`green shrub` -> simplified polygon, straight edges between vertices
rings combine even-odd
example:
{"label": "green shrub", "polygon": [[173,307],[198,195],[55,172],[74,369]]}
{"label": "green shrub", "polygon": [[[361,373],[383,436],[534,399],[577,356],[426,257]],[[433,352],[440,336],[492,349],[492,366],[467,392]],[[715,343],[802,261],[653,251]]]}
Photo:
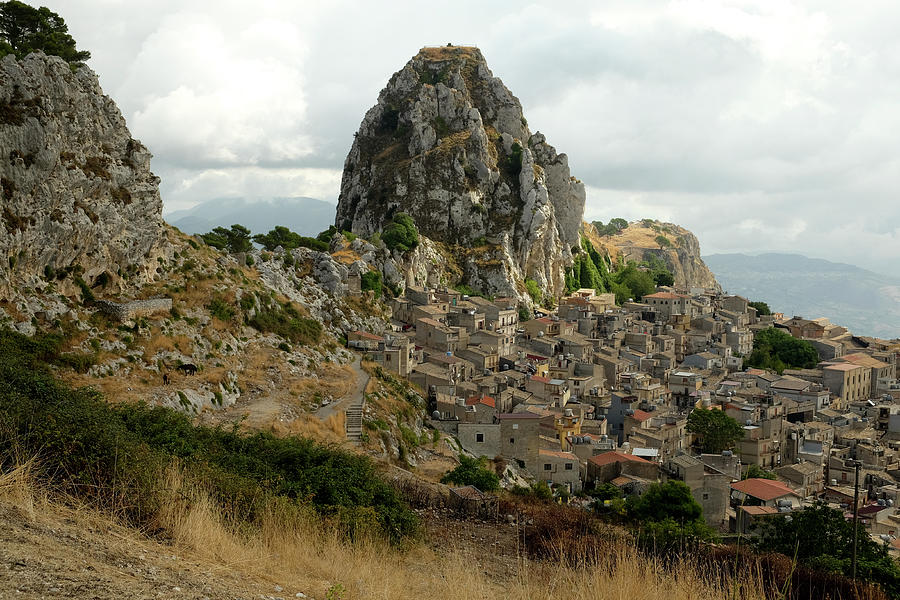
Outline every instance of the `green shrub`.
{"label": "green shrub", "polygon": [[540,303],[541,299],[543,298],[543,294],[540,288],[538,283],[534,280],[530,278],[526,278],[525,283],[526,289],[529,295],[535,303]]}
{"label": "green shrub", "polygon": [[323,330],[321,324],[314,319],[302,317],[291,304],[287,304],[261,308],[257,312],[247,323],[259,331],[275,333],[291,342],[305,345],[314,344],[320,340]]}
{"label": "green shrub", "polygon": [[402,213],[397,213],[393,218],[392,222],[384,229],[381,235],[381,239],[389,249],[394,250],[395,249],[401,252],[406,252],[418,245],[419,233],[412,219],[408,214]]}
{"label": "green shrub", "polygon": [[381,296],[383,291],[382,276],[379,271],[370,271],[363,274],[361,278],[361,290],[364,291],[372,290],[375,294],[376,298]]}
{"label": "green shrub", "polygon": [[462,486],[468,485],[472,485],[482,491],[493,491],[499,489],[499,478],[495,472],[486,468],[487,460],[483,457],[476,459],[463,455],[459,456],[460,463],[457,467],[447,473],[442,477],[441,482],[446,484],[451,483]]}
{"label": "green shrub", "polygon": [[220,296],[215,296],[206,307],[212,316],[224,322],[228,322],[231,321],[235,314],[235,310],[234,306],[227,302]]}
{"label": "green shrub", "polygon": [[506,160],[506,169],[508,174],[513,177],[518,176],[522,168],[522,155],[523,151],[522,147],[518,142],[514,142],[511,147],[511,151]]}

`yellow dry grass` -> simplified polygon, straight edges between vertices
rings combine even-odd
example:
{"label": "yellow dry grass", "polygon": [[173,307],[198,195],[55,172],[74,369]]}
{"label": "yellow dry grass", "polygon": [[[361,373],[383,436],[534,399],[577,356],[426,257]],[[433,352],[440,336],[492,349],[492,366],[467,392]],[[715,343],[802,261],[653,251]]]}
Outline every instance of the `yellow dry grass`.
{"label": "yellow dry grass", "polygon": [[359,254],[346,247],[330,255],[335,260],[344,265],[349,265],[361,259],[360,258]]}
{"label": "yellow dry grass", "polygon": [[313,415],[305,414],[288,422],[274,421],[271,425],[272,432],[280,436],[287,436],[291,435],[311,438],[324,443],[343,445],[346,441],[346,417],[344,412],[338,412],[324,421]]}
{"label": "yellow dry grass", "polygon": [[161,488],[173,491],[170,501],[164,502],[158,525],[167,531],[182,552],[190,552],[196,559],[241,572],[248,577],[306,591],[309,596],[324,597],[330,590],[343,589],[342,598],[385,600],[419,600],[423,598],[571,598],[577,600],[714,600],[731,597],[751,600],[762,598],[754,582],[727,582],[728,587],[712,584],[696,567],[684,564],[672,569],[644,557],[623,542],[607,554],[587,564],[575,565],[563,561],[533,562],[520,557],[515,574],[505,579],[485,575],[483,568],[492,558],[489,551],[463,550],[439,553],[418,542],[402,552],[374,538],[348,542],[312,513],[284,508],[268,510],[257,529],[236,531],[223,517],[221,511],[201,490],[187,489],[173,471]]}
{"label": "yellow dry grass", "polygon": [[304,398],[310,398],[317,393],[324,395],[329,395],[333,398],[345,397],[350,391],[355,383],[356,375],[351,367],[345,365],[341,366],[333,364],[323,364],[317,369],[315,377],[297,379],[292,382],[289,388],[291,395]]}
{"label": "yellow dry grass", "polygon": [[454,46],[423,47],[419,52],[418,55],[428,61],[439,61],[463,58],[476,59],[479,52],[476,47],[464,46]]}

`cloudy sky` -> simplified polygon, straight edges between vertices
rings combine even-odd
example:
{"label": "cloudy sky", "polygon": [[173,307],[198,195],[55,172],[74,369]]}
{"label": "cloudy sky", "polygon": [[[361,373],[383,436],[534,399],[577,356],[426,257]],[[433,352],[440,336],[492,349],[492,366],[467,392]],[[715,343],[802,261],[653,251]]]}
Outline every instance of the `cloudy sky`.
{"label": "cloudy sky", "polygon": [[572,172],[588,185],[586,220],[654,218],[679,223],[698,234],[704,253],[794,251],[900,276],[900,201],[900,5],[890,1],[735,1],[473,2],[436,3],[263,0],[43,0],[66,19],[79,47],[90,51],[103,88],[119,104],[134,134],[153,151],[167,213],[217,196],[310,196],[336,203],[342,164],[358,125],[387,79],[424,45],[452,43],[479,45],[493,70],[520,99],[532,130],[540,130],[557,149],[569,155]]}

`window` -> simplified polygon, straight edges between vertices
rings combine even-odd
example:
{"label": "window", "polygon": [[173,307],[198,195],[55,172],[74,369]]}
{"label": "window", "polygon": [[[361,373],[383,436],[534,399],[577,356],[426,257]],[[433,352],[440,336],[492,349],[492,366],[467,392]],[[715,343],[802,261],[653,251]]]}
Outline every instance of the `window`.
{"label": "window", "polygon": [[565,470],[573,470],[573,466],[572,463],[566,463],[565,466]]}
{"label": "window", "polygon": [[510,444],[514,444],[515,442],[515,438],[510,438],[509,441]]}
{"label": "window", "polygon": [[549,471],[552,469],[552,465],[549,463],[545,463],[544,465],[544,469],[545,471]]}
{"label": "window", "polygon": [[514,430],[517,430],[519,426],[517,423],[515,423],[512,425],[512,429]]}
{"label": "window", "polygon": [[702,499],[704,500],[708,500],[709,498],[709,494],[707,493],[703,493],[702,495]]}
{"label": "window", "polygon": [[480,443],[484,442],[484,434],[482,433],[476,433],[476,442]]}

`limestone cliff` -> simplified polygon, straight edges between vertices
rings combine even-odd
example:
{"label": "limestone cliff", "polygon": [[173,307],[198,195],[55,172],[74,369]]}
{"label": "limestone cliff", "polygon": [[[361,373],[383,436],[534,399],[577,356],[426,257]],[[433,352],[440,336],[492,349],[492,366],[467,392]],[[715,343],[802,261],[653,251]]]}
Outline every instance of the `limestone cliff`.
{"label": "limestone cliff", "polygon": [[[437,244],[448,269],[441,277],[448,283],[462,282],[485,292],[527,298],[522,281],[527,277],[536,280],[547,293],[560,294],[564,288],[564,269],[572,262],[571,247],[577,247],[585,199],[584,185],[570,175],[566,154],[558,154],[540,133],[531,134],[517,98],[491,72],[478,48],[450,47],[424,48],[393,76],[381,92],[377,104],[366,113],[345,163],[335,225],[366,237],[382,229],[396,212],[411,214],[421,234]],[[430,270],[427,266],[412,264],[404,267],[419,272]],[[411,262],[407,256],[397,263]]]}
{"label": "limestone cliff", "polygon": [[607,254],[612,261],[631,261],[640,262],[646,259],[648,255],[654,255],[662,259],[673,273],[676,286],[684,288],[697,287],[722,290],[713,274],[702,260],[699,243],[693,233],[677,225],[649,219],[629,223],[626,228],[612,235],[600,235],[595,227],[588,223],[584,223],[584,233],[595,247]]}
{"label": "limestone cliff", "polygon": [[100,279],[111,284],[121,281],[120,277],[146,274],[156,267],[147,259],[163,235],[158,178],[150,172],[150,152],[131,136],[115,103],[102,92],[96,75],[87,66],[74,71],[59,57],[32,54],[19,62],[11,54],[0,60],[0,259],[0,298],[6,298],[25,287],[43,288],[52,281],[60,288],[71,285],[72,277],[61,278],[75,271],[90,285]]}

